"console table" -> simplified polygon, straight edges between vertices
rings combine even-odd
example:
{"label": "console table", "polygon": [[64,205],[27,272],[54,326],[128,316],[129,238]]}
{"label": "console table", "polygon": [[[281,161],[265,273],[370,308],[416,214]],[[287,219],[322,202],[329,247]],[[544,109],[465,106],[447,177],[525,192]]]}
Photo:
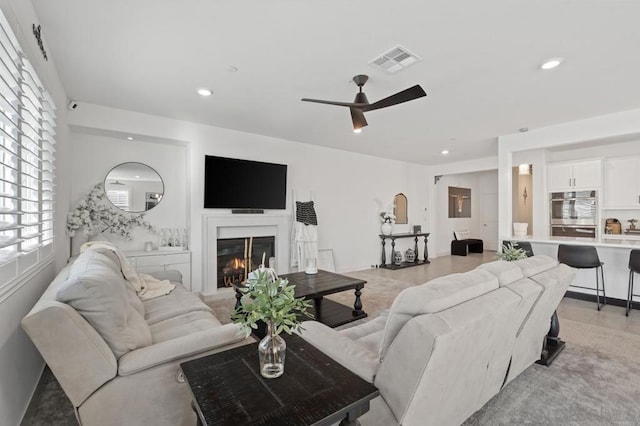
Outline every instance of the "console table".
{"label": "console table", "polygon": [[[400,233],[398,234],[387,235],[381,234],[379,235],[381,239],[382,247],[381,263],[380,267],[394,270],[409,267],[431,263],[428,259],[428,250],[427,245],[429,233]],[[414,262],[403,261],[400,265],[393,264],[393,254],[395,250],[395,239],[414,238],[415,243],[414,250],[416,254],[416,258]],[[392,262],[387,264],[386,258],[386,239],[391,239],[391,256]],[[418,259],[418,242],[419,238],[424,238],[424,254],[423,259]]]}

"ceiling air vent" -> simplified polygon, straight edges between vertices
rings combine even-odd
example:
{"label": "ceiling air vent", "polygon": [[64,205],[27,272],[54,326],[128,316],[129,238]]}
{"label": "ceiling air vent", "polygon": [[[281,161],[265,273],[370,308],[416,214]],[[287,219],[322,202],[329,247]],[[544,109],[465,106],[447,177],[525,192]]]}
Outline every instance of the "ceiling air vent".
{"label": "ceiling air vent", "polygon": [[369,62],[369,65],[392,74],[397,72],[405,68],[422,60],[421,58],[402,46],[398,45]]}

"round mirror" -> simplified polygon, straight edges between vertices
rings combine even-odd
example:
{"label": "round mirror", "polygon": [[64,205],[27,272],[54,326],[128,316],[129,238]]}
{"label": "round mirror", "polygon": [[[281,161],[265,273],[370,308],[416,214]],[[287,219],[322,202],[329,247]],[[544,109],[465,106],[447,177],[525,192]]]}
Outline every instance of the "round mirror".
{"label": "round mirror", "polygon": [[129,212],[138,213],[148,211],[157,205],[162,199],[164,192],[164,185],[161,176],[152,168],[145,164],[137,162],[126,162],[118,165],[111,169],[105,179],[104,186],[107,197],[114,206],[122,210]]}

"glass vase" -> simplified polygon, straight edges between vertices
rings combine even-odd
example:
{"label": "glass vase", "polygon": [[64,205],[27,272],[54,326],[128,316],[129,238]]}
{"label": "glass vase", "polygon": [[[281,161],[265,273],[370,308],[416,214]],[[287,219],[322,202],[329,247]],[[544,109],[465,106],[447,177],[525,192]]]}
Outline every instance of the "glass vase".
{"label": "glass vase", "polygon": [[284,369],[286,350],[286,342],[279,335],[275,333],[276,329],[272,322],[267,322],[267,334],[260,342],[258,347],[261,375],[266,378],[275,378],[279,377],[284,373]]}

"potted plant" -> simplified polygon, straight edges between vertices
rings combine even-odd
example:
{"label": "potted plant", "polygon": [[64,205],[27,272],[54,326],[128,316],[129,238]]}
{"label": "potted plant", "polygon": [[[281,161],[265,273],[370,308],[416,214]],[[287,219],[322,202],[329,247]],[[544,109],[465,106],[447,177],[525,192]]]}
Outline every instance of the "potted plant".
{"label": "potted plant", "polygon": [[514,246],[514,242],[510,242],[505,246],[503,245],[501,253],[497,253],[498,259],[506,261],[514,261],[523,259],[527,258],[526,251],[521,248],[516,248],[517,242]]}
{"label": "potted plant", "polygon": [[284,370],[286,343],[280,336],[283,331],[289,334],[301,330],[299,316],[304,315],[311,318],[312,314],[306,311],[312,306],[310,302],[301,298],[295,298],[295,285],[289,285],[288,280],[277,278],[271,271],[262,266],[252,273],[253,277],[247,280],[246,286],[238,286],[238,290],[246,296],[242,298],[240,306],[230,315],[233,322],[241,325],[244,332],[248,335],[252,329],[257,329],[260,322],[266,323],[267,329],[266,335],[260,342],[258,346],[261,375],[266,378],[275,378],[281,376]]}

